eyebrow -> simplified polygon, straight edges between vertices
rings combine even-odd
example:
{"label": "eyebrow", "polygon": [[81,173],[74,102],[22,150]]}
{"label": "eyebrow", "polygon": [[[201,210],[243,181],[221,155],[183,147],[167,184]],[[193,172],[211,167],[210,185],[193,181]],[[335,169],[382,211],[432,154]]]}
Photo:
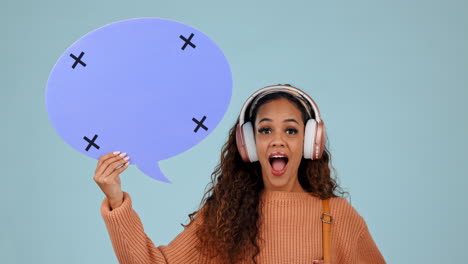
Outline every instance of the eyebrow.
{"label": "eyebrow", "polygon": [[[282,121],[285,122],[294,122],[298,124],[299,124],[295,119],[291,118],[290,119],[286,119]],[[269,118],[264,118],[260,120],[259,123],[263,122],[264,121],[273,121]]]}

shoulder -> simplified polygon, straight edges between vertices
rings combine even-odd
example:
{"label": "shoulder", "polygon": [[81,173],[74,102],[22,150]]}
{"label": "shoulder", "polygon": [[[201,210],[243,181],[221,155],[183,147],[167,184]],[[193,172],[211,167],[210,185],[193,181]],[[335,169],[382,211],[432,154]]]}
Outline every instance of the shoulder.
{"label": "shoulder", "polygon": [[330,199],[330,211],[332,215],[338,224],[347,225],[351,228],[356,228],[356,230],[360,230],[365,223],[363,217],[359,213],[350,203],[346,198],[340,197],[334,197]]}
{"label": "shoulder", "polygon": [[331,198],[330,199],[330,210],[333,211],[349,214],[351,216],[356,217],[360,217],[359,213],[357,211],[350,203],[346,198],[340,197],[333,197]]}

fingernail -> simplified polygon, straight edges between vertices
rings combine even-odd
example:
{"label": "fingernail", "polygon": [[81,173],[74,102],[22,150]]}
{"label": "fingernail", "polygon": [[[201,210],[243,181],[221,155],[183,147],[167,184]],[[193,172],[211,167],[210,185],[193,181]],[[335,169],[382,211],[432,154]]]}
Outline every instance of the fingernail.
{"label": "fingernail", "polygon": [[114,155],[116,155],[120,153],[120,151],[117,151],[113,152]]}
{"label": "fingernail", "polygon": [[128,156],[123,159],[125,160],[129,160],[131,158]]}
{"label": "fingernail", "polygon": [[130,162],[129,160],[126,164],[125,162],[125,166],[127,166],[131,163]]}
{"label": "fingernail", "polygon": [[124,157],[126,154],[126,152],[122,153],[118,156]]}

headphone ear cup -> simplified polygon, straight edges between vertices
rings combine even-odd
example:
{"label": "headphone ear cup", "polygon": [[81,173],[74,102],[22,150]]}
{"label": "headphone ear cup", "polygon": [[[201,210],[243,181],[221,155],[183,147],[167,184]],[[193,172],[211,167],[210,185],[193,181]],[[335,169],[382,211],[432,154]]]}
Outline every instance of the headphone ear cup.
{"label": "headphone ear cup", "polygon": [[259,161],[257,156],[255,140],[253,127],[251,122],[249,121],[242,126],[246,151],[248,155],[250,163],[251,162]]}
{"label": "headphone ear cup", "polygon": [[236,143],[238,151],[241,157],[244,162],[249,162],[249,159],[246,148],[245,143],[243,130],[240,124],[237,124],[236,129]]}
{"label": "headphone ear cup", "polygon": [[325,148],[326,139],[326,135],[325,126],[323,121],[322,119],[320,123],[317,123],[316,142],[316,159],[321,159],[322,156]]}
{"label": "headphone ear cup", "polygon": [[317,124],[316,120],[312,119],[309,119],[306,124],[305,130],[304,141],[304,158],[307,159],[314,159],[313,154],[314,147],[317,129]]}
{"label": "headphone ear cup", "polygon": [[238,124],[236,127],[236,142],[237,148],[241,157],[244,162],[254,162],[258,160],[256,151],[255,138],[254,140],[253,130],[251,122],[247,122],[242,126]]}

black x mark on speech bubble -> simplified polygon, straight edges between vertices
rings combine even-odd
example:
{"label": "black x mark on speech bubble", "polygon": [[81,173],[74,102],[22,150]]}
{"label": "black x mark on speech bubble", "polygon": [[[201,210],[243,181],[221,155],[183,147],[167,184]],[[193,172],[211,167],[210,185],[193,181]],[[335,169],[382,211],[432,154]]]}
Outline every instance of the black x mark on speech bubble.
{"label": "black x mark on speech bubble", "polygon": [[87,152],[90,148],[92,146],[98,149],[101,148],[95,143],[93,142],[97,139],[98,135],[95,134],[92,140],[91,140],[85,136],[82,138],[84,139],[89,143],[87,147],[86,146],[86,150]]}
{"label": "black x mark on speech bubble", "polygon": [[189,45],[193,48],[194,48],[197,46],[191,42],[191,38],[192,39],[194,35],[192,32],[188,39],[181,35],[180,36],[181,39],[185,41],[185,42],[181,49],[184,50],[185,50],[186,46]]}
{"label": "black x mark on speech bubble", "polygon": [[84,67],[86,67],[86,64],[81,60],[82,56],[83,58],[84,52],[80,52],[82,53],[77,58],[75,55],[71,54],[70,55],[74,60],[75,58],[75,61],[73,65],[72,66],[73,70],[75,68],[78,63],[79,63]]}
{"label": "black x mark on speech bubble", "polygon": [[206,116],[203,116],[203,117],[201,121],[196,120],[198,119],[192,118],[192,119],[196,124],[197,122],[197,126],[194,130],[194,132],[197,132],[200,127],[201,127],[206,130],[208,130],[208,128],[204,125],[203,124],[204,120],[205,122]]}

